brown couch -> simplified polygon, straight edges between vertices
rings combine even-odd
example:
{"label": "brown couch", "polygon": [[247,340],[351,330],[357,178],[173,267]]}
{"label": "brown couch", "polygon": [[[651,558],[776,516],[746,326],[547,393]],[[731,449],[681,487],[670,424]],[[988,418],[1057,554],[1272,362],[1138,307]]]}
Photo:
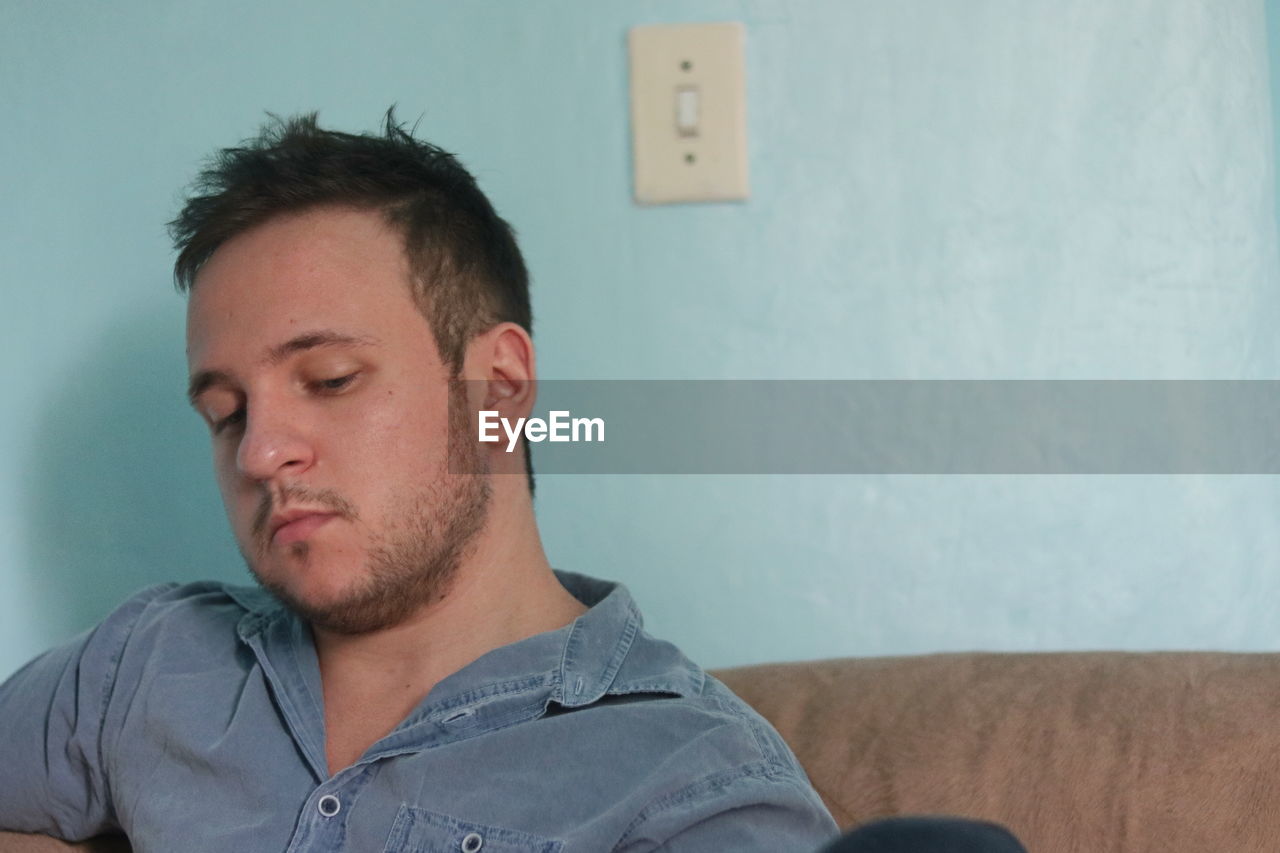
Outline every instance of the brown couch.
{"label": "brown couch", "polygon": [[[778,664],[721,671],[716,674],[772,722],[792,746],[839,823],[847,827],[877,816],[929,813],[959,814],[1000,821],[1016,831],[1032,853],[1194,853],[1280,850],[1280,654],[1158,653],[1064,653],[1060,654],[963,654]],[[0,852],[107,849],[0,834]]]}

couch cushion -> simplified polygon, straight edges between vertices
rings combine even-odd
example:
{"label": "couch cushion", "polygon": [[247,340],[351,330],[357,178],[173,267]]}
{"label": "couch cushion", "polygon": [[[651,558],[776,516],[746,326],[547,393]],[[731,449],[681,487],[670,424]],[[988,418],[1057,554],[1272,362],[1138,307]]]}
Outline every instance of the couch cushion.
{"label": "couch cushion", "polygon": [[893,814],[949,813],[996,820],[1012,828],[1034,852],[1280,850],[1280,655],[1200,653],[1063,653],[1059,654],[956,654],[906,658],[856,659],[749,667],[715,673],[780,729],[842,827]]}

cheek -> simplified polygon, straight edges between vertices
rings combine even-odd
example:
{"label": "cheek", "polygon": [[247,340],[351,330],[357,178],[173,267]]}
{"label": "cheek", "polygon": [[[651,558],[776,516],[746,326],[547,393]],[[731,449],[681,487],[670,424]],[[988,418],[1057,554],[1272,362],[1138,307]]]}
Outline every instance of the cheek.
{"label": "cheek", "polygon": [[447,450],[447,427],[448,413],[445,397],[424,394],[412,395],[388,391],[366,410],[361,435],[351,437],[353,441],[358,441],[387,466],[416,466],[428,465]]}
{"label": "cheek", "polygon": [[234,448],[219,447],[215,446],[212,459],[214,478],[230,521],[235,526],[238,517],[252,511],[252,503],[256,498],[253,488],[242,478],[237,475],[236,456]]}
{"label": "cheek", "polygon": [[231,496],[234,485],[234,459],[226,451],[215,446],[212,456],[212,464],[214,477],[225,502]]}

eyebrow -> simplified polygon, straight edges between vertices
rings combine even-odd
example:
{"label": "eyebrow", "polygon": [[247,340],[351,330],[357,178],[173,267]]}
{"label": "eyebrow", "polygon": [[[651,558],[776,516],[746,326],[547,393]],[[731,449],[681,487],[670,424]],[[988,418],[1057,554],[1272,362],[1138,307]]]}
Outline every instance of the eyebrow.
{"label": "eyebrow", "polygon": [[[371,336],[349,334],[330,329],[324,329],[305,332],[271,348],[264,360],[267,365],[276,366],[290,356],[299,352],[328,347],[352,347],[375,346],[381,343],[378,338]],[[228,384],[232,381],[231,375],[224,371],[213,369],[199,371],[190,378],[187,394],[189,402],[194,406],[200,395],[213,385]]]}

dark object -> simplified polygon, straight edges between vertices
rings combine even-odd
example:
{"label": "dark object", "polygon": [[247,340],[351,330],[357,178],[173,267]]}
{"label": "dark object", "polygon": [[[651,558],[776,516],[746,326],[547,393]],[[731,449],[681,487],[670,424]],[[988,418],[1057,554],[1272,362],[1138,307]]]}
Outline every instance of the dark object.
{"label": "dark object", "polygon": [[997,824],[947,817],[903,817],[879,820],[866,824],[843,836],[823,849],[820,853],[1028,853],[1012,833]]}

